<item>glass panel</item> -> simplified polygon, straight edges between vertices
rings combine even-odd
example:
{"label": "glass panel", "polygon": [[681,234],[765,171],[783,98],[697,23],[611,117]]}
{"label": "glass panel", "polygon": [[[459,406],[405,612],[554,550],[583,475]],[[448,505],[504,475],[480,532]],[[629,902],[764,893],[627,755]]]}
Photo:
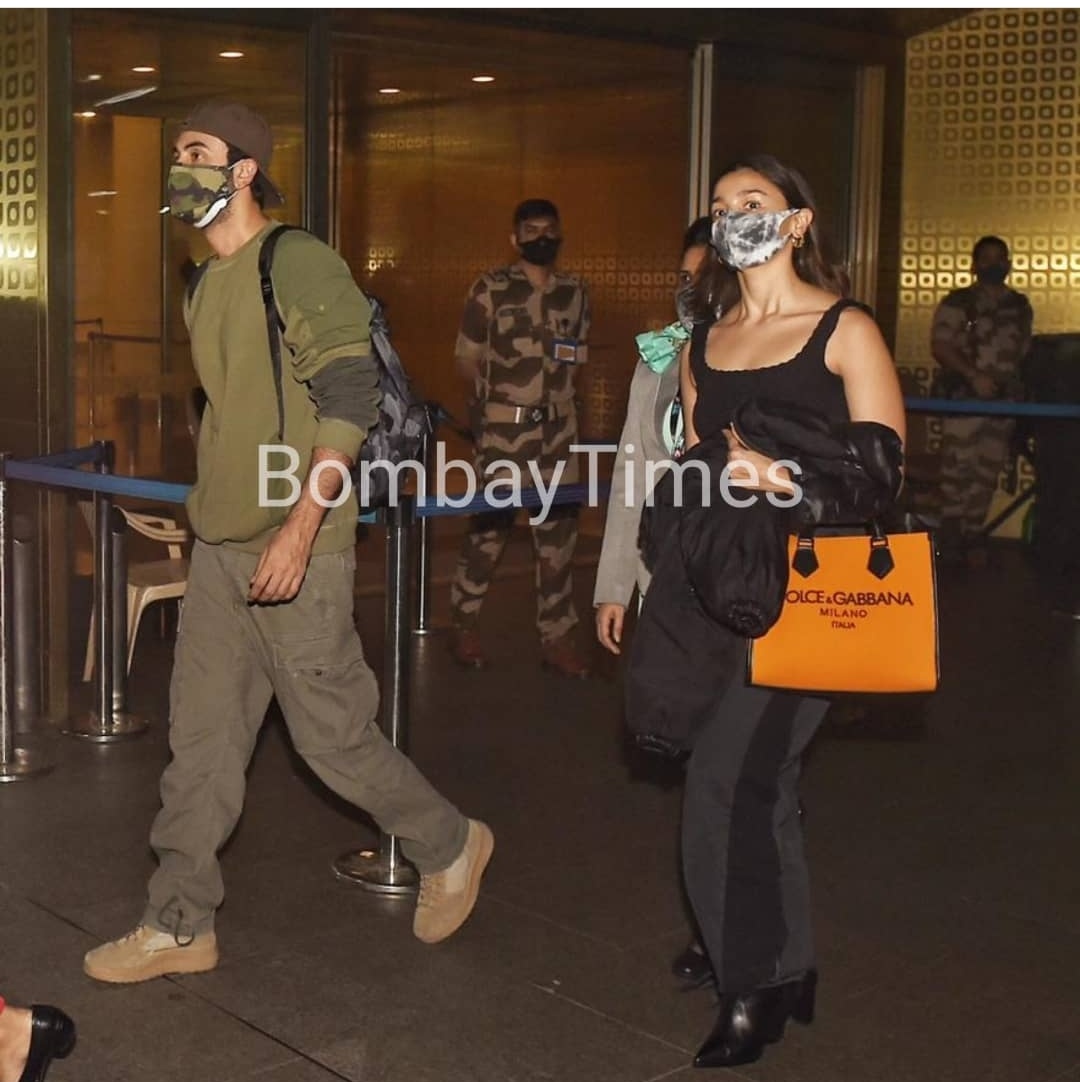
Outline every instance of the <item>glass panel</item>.
{"label": "glass panel", "polygon": [[794,57],[741,46],[717,46],[715,54],[712,150],[713,169],[717,173],[749,150],[771,153],[805,177],[815,197],[821,227],[832,259],[838,263],[848,263],[853,239],[849,237],[854,116],[855,69],[852,65]]}
{"label": "glass panel", "polygon": [[[1076,44],[1080,34],[1080,12],[1075,9],[996,9],[976,12],[910,40],[907,44],[903,163],[903,198],[896,358],[911,389],[928,390],[936,368],[930,352],[930,331],[935,308],[949,291],[969,285],[971,252],[976,239],[987,234],[999,235],[1011,246],[1012,270],[1008,285],[1029,297],[1037,335],[1075,331],[1080,324],[1080,197],[1076,179],[1079,163]],[[932,458],[940,451],[941,419],[932,416],[909,425],[909,444]],[[1020,536],[1023,516],[1015,515],[998,529],[998,536]],[[1019,459],[1019,484],[1026,488],[1035,481],[1029,460]],[[988,513],[993,518],[1012,498],[1002,484]]]}
{"label": "glass panel", "polygon": [[[453,349],[466,291],[479,272],[514,260],[509,240],[513,207],[525,197],[549,197],[561,209],[565,239],[559,265],[586,278],[594,313],[589,360],[577,383],[584,407],[579,430],[585,438],[618,438],[636,358],[634,334],[672,320],[676,268],[687,208],[689,59],[686,52],[414,16],[354,11],[340,14],[334,41],[336,103],[334,114],[338,244],[363,286],[386,301],[396,343],[422,391],[462,416],[465,392],[453,370]],[[468,445],[446,436],[451,454],[464,455]]]}
{"label": "glass panel", "polygon": [[242,101],[261,112],[273,126],[275,141],[271,174],[288,201],[274,216],[297,225],[303,218],[305,75],[305,33],[119,12],[77,11],[73,14],[76,346],[74,399],[76,443],[109,438],[117,443],[117,472],[186,481],[194,478],[194,446],[188,432],[186,402],[195,382],[182,310],[185,271],[210,253],[199,232],[159,213],[164,199],[164,180],[178,126],[194,105],[209,99]]}

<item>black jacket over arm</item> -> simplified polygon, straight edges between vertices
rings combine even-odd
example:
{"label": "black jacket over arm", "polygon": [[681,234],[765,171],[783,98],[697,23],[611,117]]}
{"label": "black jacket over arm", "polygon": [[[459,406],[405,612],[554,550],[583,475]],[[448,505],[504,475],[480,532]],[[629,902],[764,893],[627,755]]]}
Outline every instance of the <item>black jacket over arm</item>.
{"label": "black jacket over arm", "polygon": [[888,512],[903,480],[900,437],[889,427],[872,422],[833,423],[813,411],[785,404],[751,399],[737,411],[732,426],[743,444],[771,459],[795,462],[793,476],[801,490],[801,499],[735,488],[727,490],[743,507],[724,498],[723,471],[729,459],[724,437],[699,442],[674,469],[663,474],[643,515],[639,544],[653,576],[631,647],[626,684],[627,723],[641,744],[674,753],[691,748],[694,735],[731,679],[741,677],[745,638],[761,637],[779,617],[788,582],[788,538],[791,533],[817,525],[861,525]]}

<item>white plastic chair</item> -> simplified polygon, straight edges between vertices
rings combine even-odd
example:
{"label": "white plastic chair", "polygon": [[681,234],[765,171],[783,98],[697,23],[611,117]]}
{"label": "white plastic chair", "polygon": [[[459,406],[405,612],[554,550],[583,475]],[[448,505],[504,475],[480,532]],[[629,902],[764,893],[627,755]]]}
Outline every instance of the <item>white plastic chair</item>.
{"label": "white plastic chair", "polygon": [[[143,514],[120,508],[131,528],[143,536],[167,545],[168,559],[129,563],[127,570],[127,613],[128,633],[127,672],[131,669],[136,638],[142,614],[149,605],[165,600],[182,599],[186,591],[189,563],[183,555],[182,546],[189,538],[189,533],[170,518]],[[90,681],[95,663],[95,641],[94,626],[96,611],[96,603],[91,618],[83,676],[84,683]],[[93,535],[93,504],[80,500],[80,508]]]}

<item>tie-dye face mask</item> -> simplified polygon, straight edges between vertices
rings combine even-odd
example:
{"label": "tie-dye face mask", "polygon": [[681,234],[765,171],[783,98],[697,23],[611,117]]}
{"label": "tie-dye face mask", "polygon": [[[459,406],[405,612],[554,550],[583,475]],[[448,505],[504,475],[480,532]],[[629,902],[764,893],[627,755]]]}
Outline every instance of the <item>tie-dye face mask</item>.
{"label": "tie-dye face mask", "polygon": [[790,217],[799,212],[800,207],[781,211],[765,212],[729,212],[713,221],[711,241],[721,260],[734,270],[743,270],[765,264],[792,238],[780,234],[780,225]]}
{"label": "tie-dye face mask", "polygon": [[167,190],[170,213],[180,220],[197,228],[204,228],[213,222],[236,193],[231,186],[232,166],[205,166],[172,164],[167,179]]}

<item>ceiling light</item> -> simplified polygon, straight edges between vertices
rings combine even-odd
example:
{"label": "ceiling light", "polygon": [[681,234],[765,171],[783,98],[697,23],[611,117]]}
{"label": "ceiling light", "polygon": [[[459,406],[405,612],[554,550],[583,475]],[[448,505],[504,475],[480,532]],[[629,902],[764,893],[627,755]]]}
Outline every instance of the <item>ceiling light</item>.
{"label": "ceiling light", "polygon": [[136,66],[131,69],[133,72],[142,74],[145,73],[153,73],[156,69],[152,66]]}
{"label": "ceiling light", "polygon": [[219,53],[218,55],[220,58],[231,59],[236,59],[243,58],[245,54],[243,52],[235,50],[227,50]]}
{"label": "ceiling light", "polygon": [[74,115],[80,118],[92,118],[97,115],[95,111],[90,110],[76,112]]}
{"label": "ceiling light", "polygon": [[85,77],[85,81],[88,82],[100,81],[103,77],[100,73],[93,73],[89,74]]}
{"label": "ceiling light", "polygon": [[400,88],[392,87],[387,87],[383,88],[380,88],[378,92],[381,94],[392,95],[400,93]]}
{"label": "ceiling light", "polygon": [[472,77],[471,81],[475,83],[490,83],[495,81],[494,76],[488,75],[477,75]]}
{"label": "ceiling light", "polygon": [[155,92],[159,88],[155,85],[133,89],[133,90],[120,93],[94,103],[95,107],[117,104],[139,98]]}
{"label": "ceiling light", "polygon": [[97,190],[86,193],[89,198],[97,198],[115,196],[118,192],[115,190]]}

